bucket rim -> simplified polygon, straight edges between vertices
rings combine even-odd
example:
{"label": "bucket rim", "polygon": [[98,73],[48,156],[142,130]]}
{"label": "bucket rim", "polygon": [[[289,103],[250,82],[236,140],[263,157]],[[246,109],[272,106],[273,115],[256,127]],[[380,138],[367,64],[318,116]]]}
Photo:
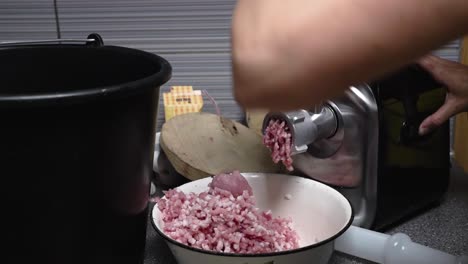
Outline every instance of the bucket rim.
{"label": "bucket rim", "polygon": [[172,76],[172,66],[166,59],[156,54],[141,50],[132,48],[118,46],[108,45],[97,47],[85,47],[77,45],[50,44],[52,45],[35,45],[15,47],[0,48],[0,52],[3,50],[20,50],[31,49],[54,48],[66,48],[97,49],[104,49],[118,53],[129,53],[134,56],[140,56],[159,65],[160,70],[143,78],[118,84],[103,86],[92,88],[83,88],[71,91],[58,92],[48,92],[32,94],[0,94],[0,107],[11,106],[29,106],[59,104],[83,102],[95,99],[113,96],[118,94],[123,95],[127,95],[135,93],[139,93],[147,90],[159,87],[168,82]]}

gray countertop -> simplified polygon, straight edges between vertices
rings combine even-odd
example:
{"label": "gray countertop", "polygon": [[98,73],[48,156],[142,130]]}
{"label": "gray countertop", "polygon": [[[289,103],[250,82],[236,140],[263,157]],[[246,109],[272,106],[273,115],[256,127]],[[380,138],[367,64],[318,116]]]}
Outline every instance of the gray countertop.
{"label": "gray countertop", "polygon": [[[441,250],[454,255],[468,255],[468,175],[464,174],[460,168],[455,165],[452,171],[452,176],[451,185],[447,197],[440,205],[429,210],[419,215],[388,231],[388,235],[401,232],[410,236],[413,241],[427,246]],[[177,264],[166,244],[156,233],[150,224],[148,227],[146,251],[144,264]],[[365,261],[348,256],[339,253],[335,253],[330,261],[330,264],[367,264],[372,262]]]}

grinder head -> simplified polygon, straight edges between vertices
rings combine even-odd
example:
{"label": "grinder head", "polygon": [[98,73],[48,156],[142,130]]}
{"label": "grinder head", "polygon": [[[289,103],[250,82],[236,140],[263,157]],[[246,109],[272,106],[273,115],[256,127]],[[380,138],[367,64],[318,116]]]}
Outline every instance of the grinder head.
{"label": "grinder head", "polygon": [[270,112],[264,117],[262,132],[265,133],[265,130],[272,120],[284,121],[286,126],[291,134],[291,140],[292,144],[291,149],[291,155],[296,155],[308,151],[310,145],[317,141],[331,137],[335,134],[338,128],[338,124],[337,117],[331,106],[327,104],[323,105],[317,106],[312,110],[301,110],[285,112]]}

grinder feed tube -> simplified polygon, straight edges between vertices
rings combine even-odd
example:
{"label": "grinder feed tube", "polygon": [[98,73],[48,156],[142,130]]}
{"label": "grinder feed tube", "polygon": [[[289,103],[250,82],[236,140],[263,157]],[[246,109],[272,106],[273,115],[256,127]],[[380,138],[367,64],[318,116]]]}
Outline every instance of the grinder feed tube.
{"label": "grinder feed tube", "polygon": [[303,110],[284,112],[280,112],[268,113],[263,122],[263,143],[268,147],[272,154],[272,158],[275,163],[282,161],[289,171],[293,171],[291,156],[306,152],[309,145],[320,140],[332,137],[336,132],[338,128],[337,118],[335,113],[329,105],[317,106],[313,111]]}

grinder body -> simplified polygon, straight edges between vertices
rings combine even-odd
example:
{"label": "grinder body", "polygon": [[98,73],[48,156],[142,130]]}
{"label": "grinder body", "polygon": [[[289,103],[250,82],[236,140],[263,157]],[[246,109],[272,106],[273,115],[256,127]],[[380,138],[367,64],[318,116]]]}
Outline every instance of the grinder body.
{"label": "grinder body", "polygon": [[441,199],[447,191],[450,167],[449,160],[449,137],[448,124],[445,124],[435,132],[425,137],[418,136],[417,130],[422,120],[441,106],[445,97],[445,90],[427,72],[415,65],[410,65],[376,82],[349,87],[343,96],[323,103],[312,108],[289,112],[272,112],[267,114],[264,120],[264,130],[272,119],[285,121],[292,135],[292,148],[294,174],[309,177],[334,187],[349,199],[355,212],[354,225],[367,228],[384,229],[432,205]]}

